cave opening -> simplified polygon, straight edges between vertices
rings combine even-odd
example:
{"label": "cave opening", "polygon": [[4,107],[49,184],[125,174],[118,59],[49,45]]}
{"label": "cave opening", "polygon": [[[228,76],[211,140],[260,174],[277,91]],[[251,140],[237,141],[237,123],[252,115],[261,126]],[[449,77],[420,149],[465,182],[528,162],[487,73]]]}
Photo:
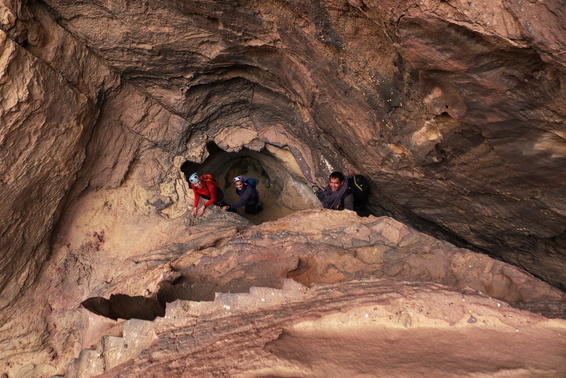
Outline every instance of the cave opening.
{"label": "cave opening", "polygon": [[[260,202],[264,209],[261,213],[254,215],[244,213],[243,208],[238,208],[238,214],[256,224],[278,219],[299,210],[320,207],[320,203],[307,182],[290,150],[284,147],[267,145],[259,151],[243,148],[237,152],[227,152],[212,142],[206,145],[208,156],[202,163],[187,160],[179,167],[186,181],[195,172],[200,176],[204,174],[212,174],[224,192],[226,202],[233,203],[239,199],[235,191],[234,177],[242,175],[259,179],[258,190],[260,194]],[[170,283],[166,281],[161,282],[158,292],[149,297],[112,294],[108,299],[101,297],[91,297],[81,303],[84,308],[96,314],[112,319],[131,319],[154,320],[158,317],[164,317],[166,304],[178,299],[196,301],[213,301],[216,292],[244,293],[249,291],[250,287],[257,286],[257,282],[246,281],[240,277],[227,283],[209,282],[200,276],[183,275],[175,281]],[[297,270],[295,258],[289,258],[290,262],[280,263],[285,266],[284,272],[278,271],[280,264],[275,264],[272,268],[273,261],[267,261],[261,271],[266,272],[260,285],[279,288],[278,278],[286,276],[286,272]]]}
{"label": "cave opening", "polygon": [[242,175],[248,178],[253,177],[259,179],[257,189],[260,195],[259,201],[263,207],[263,211],[256,215],[246,214],[241,206],[237,213],[255,224],[276,220],[298,210],[318,207],[320,205],[299,169],[290,151],[284,148],[269,146],[259,151],[243,148],[237,152],[228,152],[220,148],[215,143],[211,142],[207,145],[208,156],[201,164],[188,160],[181,165],[181,170],[187,182],[191,174],[196,173],[200,176],[204,174],[212,174],[225,194],[225,201],[230,204],[237,202],[239,198],[232,178]]}

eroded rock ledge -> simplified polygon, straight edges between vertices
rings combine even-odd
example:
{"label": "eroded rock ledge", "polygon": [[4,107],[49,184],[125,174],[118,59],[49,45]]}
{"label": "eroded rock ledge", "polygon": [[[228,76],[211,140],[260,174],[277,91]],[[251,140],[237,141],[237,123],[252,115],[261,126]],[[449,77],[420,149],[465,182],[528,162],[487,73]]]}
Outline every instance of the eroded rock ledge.
{"label": "eroded rock ledge", "polygon": [[[407,362],[406,368],[432,375],[443,371],[442,361],[456,360],[463,374],[503,370],[555,374],[564,365],[564,320],[547,317],[565,317],[566,295],[516,267],[432,238],[388,217],[358,217],[353,211],[305,210],[262,225],[254,225],[235,214],[212,210],[198,221],[179,223],[178,234],[168,233],[169,245],[124,258],[102,243],[94,253],[62,254],[51,262],[48,286],[42,287],[47,297],[47,309],[40,309],[38,328],[25,332],[39,340],[26,351],[16,346],[22,339],[12,338],[13,352],[9,375],[28,370],[35,375],[89,376],[105,373],[109,376],[137,376],[146,371],[158,375],[165,371],[191,375],[210,374],[216,370],[228,375],[294,374],[302,377],[328,371],[341,342],[348,346],[338,369],[356,369],[353,354],[360,353],[369,359],[357,368],[403,374],[398,361]],[[512,350],[502,363],[489,359],[471,366],[470,361],[486,358],[477,343],[487,343],[503,355]],[[520,346],[527,340],[549,356],[543,361]],[[147,224],[155,237],[161,234],[155,224]],[[420,343],[424,340],[437,340],[435,346]],[[376,357],[398,355],[398,360]],[[530,308],[526,311],[511,306]]]}
{"label": "eroded rock ledge", "polygon": [[[514,318],[546,320],[515,308],[526,308],[552,316],[562,315],[563,295],[521,269],[563,289],[566,281],[565,136],[565,59],[564,10],[560,2],[362,1],[154,1],[136,5],[127,1],[5,0],[0,5],[0,160],[1,164],[0,233],[0,344],[7,353],[0,366],[10,376],[64,374],[71,359],[96,348],[103,333],[121,335],[123,321],[97,316],[80,307],[85,300],[120,295],[154,301],[161,315],[168,301],[212,299],[217,290],[247,291],[252,285],[280,288],[287,276],[308,285],[331,283],[333,288],[365,278],[376,285],[408,280],[424,291],[444,284],[438,303],[467,287],[511,303]],[[379,233],[373,217],[365,221],[341,213],[343,229],[305,212],[299,213],[313,223],[293,232],[299,217],[254,228],[247,220],[213,212],[198,221],[185,216],[191,197],[180,168],[187,160],[220,176],[226,185],[232,170],[252,165],[230,165],[231,159],[253,159],[275,181],[269,189],[273,202],[288,205],[288,212],[316,207],[309,185],[323,185],[329,172],[353,167],[371,180],[373,192],[370,207],[375,215],[386,214],[437,237],[487,253],[499,261],[420,236],[411,244],[416,231],[392,221]],[[523,365],[510,362],[501,368],[516,373],[555,374],[564,360],[532,362],[527,357]],[[555,320],[539,340],[551,356],[563,345],[553,332],[563,324]],[[288,253],[275,264],[253,262],[273,246]],[[252,279],[267,264],[273,274],[256,282]],[[318,223],[327,227],[314,236],[308,230]],[[292,365],[289,371],[307,374],[311,369]],[[135,366],[123,365],[114,370],[135,373]],[[410,298],[420,293],[399,288]],[[151,360],[141,352],[136,361]],[[120,353],[106,353],[116,362]],[[288,333],[295,323],[284,323]],[[230,261],[242,264],[237,270]]]}
{"label": "eroded rock ledge", "polygon": [[513,309],[505,304],[484,296],[453,291],[444,286],[427,283],[411,283],[372,279],[338,284],[318,284],[308,288],[289,280],[285,282],[282,290],[252,288],[249,294],[219,294],[213,302],[196,302],[177,301],[168,307],[166,316],[153,322],[127,321],[121,337],[105,337],[97,349],[83,352],[69,370],[72,376],[82,374],[110,377],[171,374],[194,376],[350,376],[365,374],[376,376],[424,376],[491,374],[519,375],[559,375],[565,362],[563,351],[566,346],[561,336],[565,331],[565,321],[550,321],[542,317]]}

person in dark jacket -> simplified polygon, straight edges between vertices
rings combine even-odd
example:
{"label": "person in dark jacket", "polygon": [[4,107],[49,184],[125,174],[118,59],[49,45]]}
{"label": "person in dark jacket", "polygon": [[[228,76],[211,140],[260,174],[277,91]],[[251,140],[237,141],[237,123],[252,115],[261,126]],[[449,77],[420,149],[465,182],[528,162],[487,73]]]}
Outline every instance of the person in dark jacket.
{"label": "person in dark jacket", "polygon": [[333,172],[329,177],[329,185],[321,192],[319,196],[324,208],[337,210],[341,210],[345,209],[352,210],[354,209],[354,196],[348,188],[347,182],[344,175],[340,172]]}
{"label": "person in dark jacket", "polygon": [[263,209],[259,202],[259,194],[257,190],[251,185],[248,182],[244,176],[238,176],[234,178],[234,182],[236,187],[236,192],[241,198],[236,202],[227,206],[222,207],[223,210],[234,210],[242,206],[245,206],[245,213],[255,215],[262,211]]}

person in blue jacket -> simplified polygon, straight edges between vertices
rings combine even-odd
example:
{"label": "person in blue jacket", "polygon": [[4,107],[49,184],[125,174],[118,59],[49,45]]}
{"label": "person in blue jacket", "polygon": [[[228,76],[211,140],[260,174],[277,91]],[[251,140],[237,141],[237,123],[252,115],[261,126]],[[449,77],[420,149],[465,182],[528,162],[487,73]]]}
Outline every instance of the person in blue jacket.
{"label": "person in blue jacket", "polygon": [[232,211],[241,206],[245,206],[245,213],[254,215],[264,210],[259,202],[259,193],[255,187],[255,186],[259,180],[251,178],[247,179],[243,176],[238,176],[234,178],[234,182],[236,187],[236,192],[240,197],[239,201],[236,202],[227,206],[223,206],[222,209]]}

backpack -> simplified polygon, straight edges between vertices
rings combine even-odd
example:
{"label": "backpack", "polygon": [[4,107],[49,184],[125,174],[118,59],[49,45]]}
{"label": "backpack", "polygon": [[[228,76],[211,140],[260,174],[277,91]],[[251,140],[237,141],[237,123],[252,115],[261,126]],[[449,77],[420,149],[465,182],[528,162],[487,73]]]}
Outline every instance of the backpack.
{"label": "backpack", "polygon": [[205,181],[210,182],[217,187],[219,186],[219,183],[216,181],[215,180],[213,176],[209,174],[205,174],[205,175],[200,176],[201,181]]}
{"label": "backpack", "polygon": [[[255,196],[259,196],[259,193],[256,187],[259,182],[259,179],[255,178],[247,178],[245,181],[246,184],[252,188]],[[240,193],[237,189],[236,191],[239,195],[241,192]]]}
{"label": "backpack", "polygon": [[247,178],[245,182],[253,188],[256,189],[256,187],[259,183],[259,179],[255,178]]}
{"label": "backpack", "polygon": [[363,206],[367,200],[369,194],[370,188],[369,183],[366,178],[362,175],[357,174],[347,178],[348,184],[348,190],[354,194],[355,202],[355,208],[359,208]]}

